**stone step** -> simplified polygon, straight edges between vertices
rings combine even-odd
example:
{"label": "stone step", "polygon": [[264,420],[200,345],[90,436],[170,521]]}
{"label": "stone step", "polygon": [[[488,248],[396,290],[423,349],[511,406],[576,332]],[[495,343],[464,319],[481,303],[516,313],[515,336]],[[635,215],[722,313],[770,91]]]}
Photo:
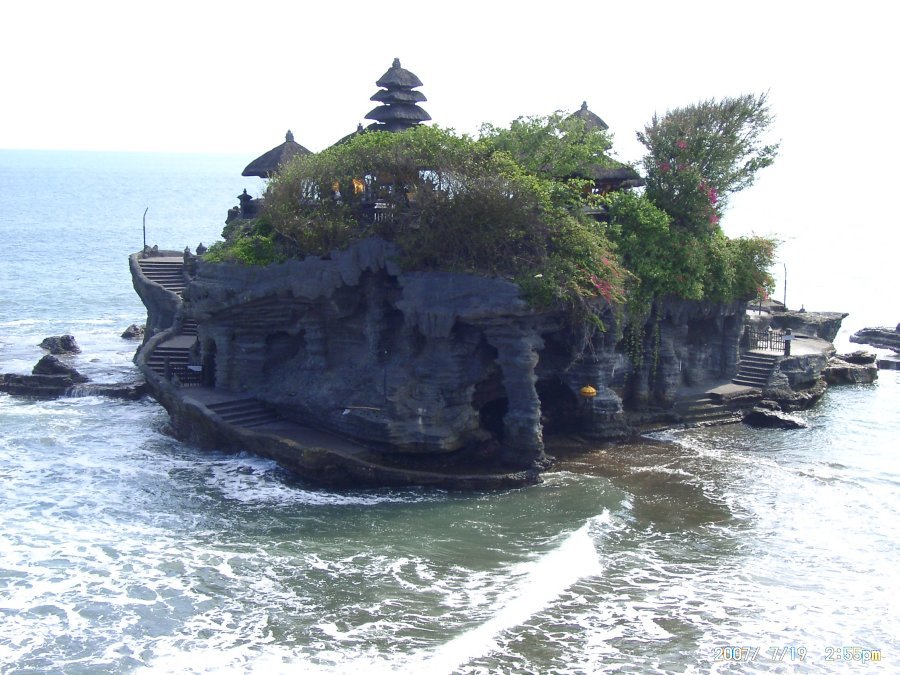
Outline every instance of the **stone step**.
{"label": "stone step", "polygon": [[740,419],[739,413],[733,410],[726,405],[712,400],[708,394],[702,394],[695,397],[677,401],[673,410],[681,419],[684,426],[710,426],[735,422]]}
{"label": "stone step", "polygon": [[244,409],[250,407],[258,406],[262,405],[256,398],[246,398],[244,399],[239,399],[226,401],[218,403],[213,403],[206,405],[209,409],[217,413],[230,410],[239,409]]}
{"label": "stone step", "polygon": [[745,386],[760,388],[765,388],[769,380],[760,378],[751,378],[739,376],[735,376],[732,380],[732,383]]}
{"label": "stone step", "polygon": [[777,358],[769,359],[750,357],[742,357],[737,365],[740,366],[750,365],[754,366],[771,368],[777,360]]}
{"label": "stone step", "polygon": [[748,367],[740,367],[737,374],[744,377],[760,378],[767,380],[772,371],[772,368]]}
{"label": "stone step", "polygon": [[276,412],[260,401],[250,398],[211,404],[207,407],[224,419],[227,423],[246,427],[257,426],[277,421],[281,418]]}
{"label": "stone step", "polygon": [[278,415],[271,411],[263,410],[257,412],[238,415],[222,416],[226,423],[236,425],[248,427],[261,425],[275,422],[280,419]]}

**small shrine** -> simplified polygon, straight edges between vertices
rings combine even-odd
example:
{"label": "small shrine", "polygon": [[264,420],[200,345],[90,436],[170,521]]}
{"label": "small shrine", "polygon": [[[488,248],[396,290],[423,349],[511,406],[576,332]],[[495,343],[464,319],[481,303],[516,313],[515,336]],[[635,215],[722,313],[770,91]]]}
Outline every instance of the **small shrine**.
{"label": "small shrine", "polygon": [[285,142],[273,148],[251,162],[242,172],[242,176],[255,176],[268,179],[281,165],[297,155],[312,154],[309,150],[295,141],[293,134],[289,129],[285,136]]}
{"label": "small shrine", "polygon": [[[576,177],[589,179],[593,181],[592,194],[605,194],[612,191],[644,186],[645,182],[636,171],[627,165],[612,161],[611,165],[594,164],[589,167],[585,175]],[[583,121],[585,130],[590,131],[597,130],[606,131],[610,128],[605,121],[589,109],[585,100],[579,109],[568,118]]]}

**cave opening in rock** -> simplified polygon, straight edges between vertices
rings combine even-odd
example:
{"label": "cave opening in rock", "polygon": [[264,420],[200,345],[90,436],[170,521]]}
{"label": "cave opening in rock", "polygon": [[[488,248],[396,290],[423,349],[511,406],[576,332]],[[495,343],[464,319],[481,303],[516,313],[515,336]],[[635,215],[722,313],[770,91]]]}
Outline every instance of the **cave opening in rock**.
{"label": "cave opening in rock", "polygon": [[216,359],[217,347],[216,342],[212,339],[208,339],[204,341],[202,351],[201,374],[201,380],[203,385],[209,387],[215,387],[216,381]]}
{"label": "cave opening in rock", "polygon": [[502,441],[504,437],[504,418],[508,411],[508,399],[504,397],[490,400],[479,408],[479,415],[481,427],[493,435],[497,441]]}
{"label": "cave opening in rock", "polygon": [[538,380],[536,390],[541,404],[541,422],[544,434],[558,434],[575,433],[581,430],[581,417],[579,413],[580,402],[577,395],[557,376]]}
{"label": "cave opening in rock", "polygon": [[[509,407],[507,396],[503,383],[502,373],[494,361],[489,368],[485,377],[476,386],[473,394],[472,405],[478,411],[480,425],[482,429],[488,432],[498,441],[502,441],[504,437],[504,418],[508,411]],[[489,357],[496,357],[496,351],[489,348]]]}

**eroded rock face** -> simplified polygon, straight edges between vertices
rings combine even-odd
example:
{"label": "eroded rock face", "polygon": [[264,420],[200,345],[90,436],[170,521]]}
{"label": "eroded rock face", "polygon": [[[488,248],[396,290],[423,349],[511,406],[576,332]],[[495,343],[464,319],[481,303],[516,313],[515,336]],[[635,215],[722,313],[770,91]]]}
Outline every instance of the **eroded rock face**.
{"label": "eroded rock face", "polygon": [[[867,363],[859,363],[855,361],[848,361],[846,357],[834,357],[830,359],[822,374],[828,385],[855,384],[870,384],[877,379],[877,367],[874,362],[875,355],[870,355],[872,360]],[[847,356],[854,358],[852,354]]]}
{"label": "eroded rock face", "polygon": [[771,327],[779,329],[791,329],[794,334],[820,338],[829,342],[833,342],[840,329],[843,319],[847,317],[849,313],[837,312],[811,312],[785,311],[772,314]]}
{"label": "eroded rock face", "polygon": [[900,331],[892,329],[888,327],[876,327],[874,328],[864,328],[856,332],[849,338],[851,342],[866,344],[879,348],[890,349],[896,352],[900,353]]}
{"label": "eroded rock face", "polygon": [[[197,361],[212,375],[215,388],[249,394],[276,407],[284,418],[329,430],[391,453],[434,456],[476,447],[511,466],[530,467],[543,463],[543,433],[567,430],[592,438],[621,438],[628,433],[622,400],[633,406],[663,406],[673,401],[679,386],[729,374],[736,364],[744,304],[721,306],[675,301],[658,305],[626,349],[612,308],[602,316],[606,329],[574,334],[560,314],[535,312],[522,300],[518,286],[506,280],[440,272],[402,273],[393,261],[398,254],[391,244],[371,238],[324,259],[312,258],[264,268],[200,263],[195,281],[185,290],[185,314],[198,323]],[[592,399],[578,394],[586,384],[598,392]]]}

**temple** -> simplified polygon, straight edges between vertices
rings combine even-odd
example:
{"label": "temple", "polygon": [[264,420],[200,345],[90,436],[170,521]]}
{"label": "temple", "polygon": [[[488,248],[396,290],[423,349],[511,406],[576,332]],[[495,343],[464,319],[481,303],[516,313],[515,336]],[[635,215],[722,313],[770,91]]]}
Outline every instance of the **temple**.
{"label": "temple", "polygon": [[[736,375],[746,302],[712,303],[665,298],[633,327],[612,304],[601,307],[596,325],[573,327],[564,308],[536,309],[524,299],[520,285],[502,277],[472,273],[402,269],[397,244],[369,235],[341,249],[265,265],[205,260],[175,251],[137,253],[130,258],[134,286],[149,311],[145,341],[136,358],[155,397],[166,407],[178,436],[211,447],[253,451],[275,459],[310,480],[331,485],[432,485],[486,488],[530,484],[548,464],[547,443],[575,436],[595,442],[625,438],[648,419],[670,416],[683,388],[722,382]],[[352,134],[405,131],[431,118],[422,107],[421,80],[396,61],[378,81],[371,125]],[[363,176],[351,186],[334,183],[318,197],[340,203],[354,193],[371,224],[390,217],[393,202],[377,188],[396,189],[396,179]],[[600,193],[639,184],[637,173],[598,154],[596,167],[588,168],[589,190]],[[269,177],[284,160],[275,148],[250,164],[254,175]],[[246,219],[260,204],[243,193],[233,229],[259,226]],[[605,130],[607,125],[584,105],[573,115],[588,128]],[[729,417],[734,411],[702,399],[702,413]],[[762,365],[768,378],[775,361]]]}

